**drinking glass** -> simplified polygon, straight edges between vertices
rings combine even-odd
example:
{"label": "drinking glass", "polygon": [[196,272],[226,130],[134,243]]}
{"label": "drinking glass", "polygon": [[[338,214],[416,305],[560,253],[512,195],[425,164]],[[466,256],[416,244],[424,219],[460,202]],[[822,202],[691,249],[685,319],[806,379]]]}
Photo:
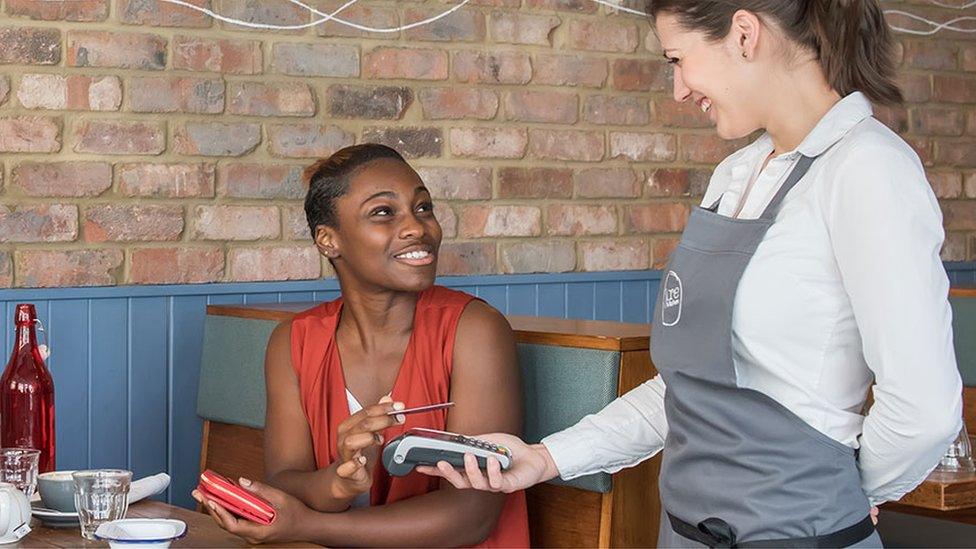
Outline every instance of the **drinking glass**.
{"label": "drinking glass", "polygon": [[966,429],[964,425],[954,441],[950,445],[946,451],[937,468],[938,471],[947,472],[970,472],[975,471],[970,440]]}
{"label": "drinking glass", "polygon": [[22,491],[30,500],[36,488],[40,450],[28,448],[1,448],[0,453],[0,481],[12,484]]}
{"label": "drinking glass", "polygon": [[87,539],[95,540],[94,534],[99,525],[105,522],[124,518],[128,504],[128,497],[132,474],[131,471],[110,469],[77,471],[72,474],[75,485],[75,503],[79,518],[82,536]]}

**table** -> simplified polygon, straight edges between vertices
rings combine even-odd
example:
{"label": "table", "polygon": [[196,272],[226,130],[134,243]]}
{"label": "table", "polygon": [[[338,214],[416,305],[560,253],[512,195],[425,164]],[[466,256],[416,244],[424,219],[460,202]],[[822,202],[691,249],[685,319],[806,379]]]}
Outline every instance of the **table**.
{"label": "table", "polygon": [[[146,500],[131,505],[127,513],[126,518],[168,518],[181,520],[187,524],[187,535],[182,539],[174,542],[171,547],[201,548],[206,547],[250,547],[243,539],[228,533],[216,525],[208,515],[156,501]],[[107,547],[107,542],[85,540],[81,537],[79,528],[54,529],[43,525],[34,517],[31,522],[32,532],[20,541],[19,546],[32,548]],[[313,544],[302,544],[288,543],[287,547],[319,547]],[[262,545],[262,547],[276,547],[273,545]]]}

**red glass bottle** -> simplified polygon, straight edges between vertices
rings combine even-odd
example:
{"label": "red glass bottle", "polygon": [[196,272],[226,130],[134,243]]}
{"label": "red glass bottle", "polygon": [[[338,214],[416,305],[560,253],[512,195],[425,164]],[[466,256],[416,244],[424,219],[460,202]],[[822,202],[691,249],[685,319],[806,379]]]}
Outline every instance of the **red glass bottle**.
{"label": "red glass bottle", "polygon": [[36,312],[33,304],[18,304],[15,313],[16,335],[10,360],[0,380],[0,443],[4,447],[24,447],[37,449],[41,451],[38,469],[40,473],[55,470],[55,434],[54,385],[37,343],[35,328]]}

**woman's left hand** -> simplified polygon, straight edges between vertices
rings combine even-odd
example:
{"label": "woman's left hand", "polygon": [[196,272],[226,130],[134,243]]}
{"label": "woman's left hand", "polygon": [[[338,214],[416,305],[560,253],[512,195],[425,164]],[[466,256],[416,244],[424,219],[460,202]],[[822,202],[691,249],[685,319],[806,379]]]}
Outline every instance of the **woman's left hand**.
{"label": "woman's left hand", "polygon": [[301,527],[312,511],[298,499],[282,491],[260,483],[241,478],[239,482],[243,488],[265,499],[275,508],[276,518],[270,525],[262,525],[234,515],[215,501],[208,499],[198,490],[192,491],[192,496],[201,503],[216,523],[225,530],[241,537],[251,544],[257,544],[271,542],[285,542],[302,541],[300,532]]}

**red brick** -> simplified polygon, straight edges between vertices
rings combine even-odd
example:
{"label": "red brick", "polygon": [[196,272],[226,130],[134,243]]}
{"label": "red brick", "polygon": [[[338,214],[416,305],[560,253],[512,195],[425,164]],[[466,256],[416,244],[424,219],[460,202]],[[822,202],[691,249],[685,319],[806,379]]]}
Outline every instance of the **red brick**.
{"label": "red brick", "polygon": [[280,220],[278,208],[274,206],[240,206],[218,205],[202,205],[193,207],[191,211],[192,227],[189,237],[193,240],[244,240],[277,239],[280,235]]}
{"label": "red brick", "polygon": [[179,70],[202,71],[249,75],[262,73],[263,58],[260,40],[250,40],[206,39],[192,36],[177,36],[173,37],[173,68]]}
{"label": "red brick", "polygon": [[37,20],[45,20],[52,21],[59,20],[81,22],[92,22],[103,21],[107,18],[109,10],[107,0],[6,0],[6,14],[13,16],[22,16]]}
{"label": "red brick", "polygon": [[450,119],[461,119],[468,118],[482,120],[492,119],[496,116],[499,105],[499,100],[497,95],[494,91],[468,88],[455,88],[429,88],[420,90],[419,97],[425,119],[433,120]]}
{"label": "red brick", "polygon": [[976,172],[965,174],[964,179],[964,194],[966,198],[976,198]]}
{"label": "red brick", "polygon": [[95,250],[25,250],[15,252],[16,279],[18,287],[62,287],[115,285],[123,265],[123,251],[115,249],[99,249]]}
{"label": "red brick", "polygon": [[362,138],[363,142],[383,144],[393,148],[408,159],[427,157],[442,157],[443,141],[443,136],[441,128],[411,127],[368,127],[363,129]]}
{"label": "red brick", "polygon": [[228,84],[228,101],[227,110],[228,114],[233,114],[259,116],[291,116],[306,117],[315,115],[315,100],[311,89],[307,84],[299,82],[288,82],[276,84],[269,84],[258,82],[245,82],[235,81]]}
{"label": "red brick", "polygon": [[965,261],[967,258],[968,235],[964,233],[947,233],[945,239],[940,255],[941,261]]}
{"label": "red brick", "polygon": [[537,236],[541,234],[541,211],[538,207],[526,206],[497,206],[479,205],[464,207],[461,212],[460,221],[460,235],[465,238],[480,237],[504,237]]}
{"label": "red brick", "polygon": [[954,230],[972,231],[976,229],[976,201],[972,200],[956,200],[952,201],[944,201],[940,202],[944,217],[943,224],[945,229],[949,231]]}
{"label": "red brick", "polygon": [[516,52],[504,52],[490,53],[466,50],[455,52],[453,62],[453,75],[459,82],[467,83],[506,84],[527,84],[532,77],[532,65],[528,55]]}
{"label": "red brick", "polygon": [[904,62],[906,67],[925,70],[955,70],[957,66],[957,48],[954,42],[930,40],[918,41],[904,41]]}
{"label": "red brick", "polygon": [[963,71],[972,72],[976,72],[976,45],[966,44],[968,45],[962,45],[961,58],[961,67]]}
{"label": "red brick", "polygon": [[337,126],[331,125],[307,124],[287,124],[268,126],[269,150],[273,156],[297,158],[323,158],[346,146],[352,145],[355,141],[354,135]]}
{"label": "red brick", "polygon": [[485,274],[495,272],[496,260],[496,245],[492,242],[450,242],[442,245],[438,255],[437,275],[462,275]]}
{"label": "red brick", "polygon": [[[359,3],[344,9],[338,14],[337,18],[367,27],[378,29],[392,29],[399,26],[399,17],[395,7],[381,7]],[[366,38],[371,39],[395,39],[400,37],[400,32],[371,32],[354,28],[332,21],[328,21],[315,26],[317,36]],[[330,0],[318,4],[319,11],[329,14],[346,4],[346,0]],[[313,16],[317,19],[322,16]]]}
{"label": "red brick", "polygon": [[897,133],[904,133],[908,131],[909,125],[909,114],[907,109],[903,106],[885,106],[879,105],[874,108],[874,116],[893,131]]}
{"label": "red brick", "polygon": [[459,156],[485,158],[523,158],[527,147],[528,139],[525,129],[514,128],[480,128],[451,128],[450,133],[450,144],[452,155]]}
{"label": "red brick", "polygon": [[302,179],[303,166],[287,165],[271,165],[264,163],[235,163],[221,165],[219,172],[219,180],[218,195],[235,198],[284,199],[303,199],[307,191]]}
{"label": "red brick", "polygon": [[572,48],[593,51],[623,53],[630,53],[635,51],[639,42],[639,37],[636,25],[628,20],[619,20],[599,18],[588,20],[572,20],[569,24],[569,44]]}
{"label": "red brick", "polygon": [[222,249],[218,247],[169,247],[167,248],[136,248],[131,251],[130,267],[127,283],[132,284],[182,284],[220,282],[224,269],[224,257]]}
{"label": "red brick", "polygon": [[215,169],[213,164],[200,163],[190,164],[122,164],[117,167],[120,194],[127,196],[162,198],[210,198],[214,196],[215,178]]}
{"label": "red brick", "polygon": [[536,15],[514,12],[494,11],[491,15],[491,34],[494,41],[501,43],[526,44],[533,45],[552,46],[552,32],[562,23],[558,17],[549,15]]}
{"label": "red brick", "polygon": [[953,172],[929,172],[927,175],[928,180],[936,196],[941,199],[949,199],[961,197],[963,192],[963,181],[962,174]]}
{"label": "red brick", "polygon": [[413,102],[413,90],[407,87],[383,86],[381,87],[365,86],[334,85],[329,87],[328,92],[331,116],[339,118],[358,118],[400,120]]}
{"label": "red brick", "polygon": [[[202,12],[185,7],[158,0],[117,0],[117,14],[120,21],[125,24],[146,25],[169,27],[182,27],[205,28],[212,26],[211,18]],[[211,7],[209,0],[182,0],[193,5],[207,9]]]}
{"label": "red brick", "polygon": [[499,198],[538,198],[542,199],[555,198],[571,198],[573,193],[572,176],[572,170],[563,168],[531,168],[511,167],[500,169],[498,174],[499,184]]}
{"label": "red brick", "polygon": [[652,269],[664,269],[668,264],[671,255],[680,242],[680,238],[658,238],[653,241],[652,248],[652,256],[653,258]]}
{"label": "red brick", "polygon": [[607,80],[608,72],[606,60],[601,58],[591,58],[569,55],[539,54],[535,56],[533,65],[534,71],[533,83],[544,85],[601,88]]}
{"label": "red brick", "polygon": [[[230,19],[251,23],[285,26],[296,26],[308,23],[311,15],[309,11],[296,4],[286,1],[246,0],[212,0],[214,11]],[[255,32],[255,28],[224,22],[220,22],[221,28],[238,31]],[[279,30],[269,31],[278,34],[295,34],[304,33],[306,29],[295,29],[293,30]]]}
{"label": "red brick", "polygon": [[119,155],[141,154],[146,155],[158,155],[164,151],[166,140],[164,127],[162,123],[154,122],[130,122],[118,120],[83,120],[76,123],[74,134],[75,144],[73,150],[80,153],[89,153]]}
{"label": "red brick", "polygon": [[622,157],[635,161],[642,161],[661,162],[674,160],[676,152],[676,140],[672,134],[653,133],[610,132],[610,158]]}
{"label": "red brick", "polygon": [[911,136],[905,136],[904,138],[907,143],[913,148],[920,158],[922,162],[923,166],[930,167],[934,165],[934,147],[932,142],[925,138],[919,138]]}
{"label": "red brick", "polygon": [[76,206],[64,204],[46,204],[44,205],[11,205],[0,206],[0,241],[5,243],[64,242],[74,241],[78,235],[78,211]]}
{"label": "red brick", "polygon": [[60,123],[57,119],[33,116],[15,116],[0,118],[0,152],[46,153],[57,152],[61,149],[61,132]]}
{"label": "red brick", "polygon": [[595,13],[599,6],[590,0],[526,0],[525,7],[530,8],[544,10],[562,10],[586,13]]}
{"label": "red brick", "polygon": [[414,49],[383,47],[377,47],[365,54],[363,62],[363,77],[371,79],[445,80],[448,76],[448,57],[446,51],[433,49]]}
{"label": "red brick", "polygon": [[181,206],[155,205],[108,204],[91,206],[86,209],[84,228],[85,240],[89,242],[124,241],[168,241],[179,240],[184,227],[183,210]]}
{"label": "red brick", "polygon": [[303,205],[295,205],[291,206],[281,206],[282,223],[283,227],[282,231],[283,239],[288,240],[309,240],[311,237],[306,215]]}
{"label": "red brick", "polygon": [[680,136],[681,161],[710,164],[715,164],[721,161],[747,143],[747,139],[729,140],[724,140],[713,134],[706,135],[696,134],[684,134]]}
{"label": "red brick", "polygon": [[0,27],[0,64],[43,65],[57,65],[61,58],[61,34],[58,29],[48,28],[10,27]]}
{"label": "red brick", "polygon": [[[708,172],[703,170],[691,170],[680,168],[666,168],[655,170],[648,175],[646,197],[666,197],[689,196],[693,195],[693,186],[696,195],[706,187],[709,177]],[[704,185],[700,184],[703,178]]]}
{"label": "red brick", "polygon": [[224,111],[225,89],[223,80],[219,78],[208,79],[204,78],[182,77],[176,78],[151,76],[133,78],[129,81],[128,94],[129,110],[136,112],[158,113],[181,112],[207,114],[218,114]]}
{"label": "red brick", "polygon": [[976,156],[973,144],[971,141],[937,141],[936,148],[935,162],[942,166],[956,166],[968,168],[976,168]]}
{"label": "red brick", "polygon": [[644,240],[628,241],[618,240],[603,242],[579,242],[578,251],[582,271],[599,271],[638,270],[647,269],[650,263],[648,245]]}
{"label": "red brick", "polygon": [[603,160],[605,151],[603,133],[598,131],[558,130],[531,129],[529,133],[529,146],[530,154],[536,158],[558,160],[593,162]]}
{"label": "red brick", "polygon": [[241,156],[254,150],[261,141],[261,129],[259,124],[235,123],[228,124],[197,122],[186,122],[175,131],[174,138],[174,149],[177,153],[185,155],[220,156]]}
{"label": "red brick", "polygon": [[[413,41],[471,42],[483,42],[486,34],[485,18],[482,12],[471,9],[461,9],[430,23],[404,30],[404,38]],[[439,6],[432,8],[409,7],[404,10],[404,22],[409,23],[429,19],[444,12],[444,8]]]}
{"label": "red brick", "polygon": [[613,78],[613,87],[618,90],[625,91],[656,91],[661,92],[668,91],[671,85],[671,68],[663,61],[643,59],[618,59],[613,62],[612,70]]}
{"label": "red brick", "polygon": [[286,246],[251,248],[234,248],[228,251],[228,261],[230,268],[229,281],[261,281],[302,280],[319,278],[321,274],[321,260],[316,248],[310,245]]}
{"label": "red brick", "polygon": [[617,216],[616,209],[612,206],[600,206],[576,204],[561,204],[549,206],[546,213],[546,220],[547,234],[567,236],[594,235],[617,234]]}
{"label": "red brick", "polygon": [[577,94],[551,91],[516,90],[507,93],[505,99],[506,110],[508,120],[549,123],[574,124],[578,119],[579,102]]}
{"label": "red brick", "polygon": [[0,75],[0,105],[3,105],[6,101],[9,95],[10,89],[10,85],[9,78],[5,75]]}
{"label": "red brick", "polygon": [[940,101],[954,103],[976,103],[976,77],[957,75],[934,74],[933,77],[934,98]]}
{"label": "red brick", "polygon": [[584,118],[587,122],[595,124],[618,125],[647,125],[650,120],[648,104],[645,98],[633,96],[619,96],[596,95],[587,97],[584,106]]}
{"label": "red brick", "polygon": [[21,105],[27,108],[34,108],[60,110],[77,110],[114,111],[119,109],[122,96],[121,84],[118,77],[114,76],[95,77],[82,75],[26,74],[22,76],[17,94]]}
{"label": "red brick", "polygon": [[0,255],[0,287],[9,287],[13,286],[13,261],[9,252],[2,252]]}
{"label": "red brick", "polygon": [[640,180],[637,173],[630,169],[624,168],[593,168],[575,172],[574,179],[577,195],[584,198],[634,198],[640,196]]}
{"label": "red brick", "polygon": [[912,110],[913,131],[920,134],[929,135],[959,136],[963,134],[966,124],[964,113],[957,107],[948,108],[938,107],[918,106]]}
{"label": "red brick", "polygon": [[166,41],[163,37],[153,34],[140,34],[99,31],[83,31],[73,30],[67,32],[67,65],[74,67],[97,67],[151,70],[164,70],[166,63]]}
{"label": "red brick", "polygon": [[932,88],[931,75],[927,73],[923,74],[912,74],[903,72],[898,74],[896,79],[899,86],[903,93],[904,99],[909,102],[926,102],[930,100],[932,95]]}
{"label": "red brick", "polygon": [[112,186],[112,165],[101,162],[55,162],[51,163],[23,162],[12,168],[12,185],[28,196],[41,197],[92,197],[100,195]]}
{"label": "red brick", "polygon": [[652,108],[654,115],[654,124],[666,127],[691,128],[708,128],[714,125],[706,115],[692,101],[678,102],[671,99],[665,100],[656,100],[652,102]]}
{"label": "red brick", "polygon": [[433,198],[444,200],[470,200],[491,199],[492,189],[491,168],[432,167],[418,168],[417,171]]}
{"label": "red brick", "polygon": [[449,239],[453,239],[457,237],[457,225],[458,221],[455,213],[448,203],[437,201],[434,205],[435,216],[441,228],[443,238]]}
{"label": "red brick", "polygon": [[680,203],[653,203],[636,206],[628,206],[625,213],[627,231],[633,233],[675,233],[683,230],[690,212],[688,205]]}
{"label": "red brick", "polygon": [[314,76],[344,78],[355,78],[360,76],[360,57],[359,48],[355,46],[330,44],[319,44],[285,43],[274,43],[272,68],[276,73],[299,76]]}
{"label": "red brick", "polygon": [[500,269],[502,273],[547,273],[572,271],[576,264],[576,255],[574,242],[569,241],[550,240],[546,241],[537,241],[520,242],[502,245]]}

